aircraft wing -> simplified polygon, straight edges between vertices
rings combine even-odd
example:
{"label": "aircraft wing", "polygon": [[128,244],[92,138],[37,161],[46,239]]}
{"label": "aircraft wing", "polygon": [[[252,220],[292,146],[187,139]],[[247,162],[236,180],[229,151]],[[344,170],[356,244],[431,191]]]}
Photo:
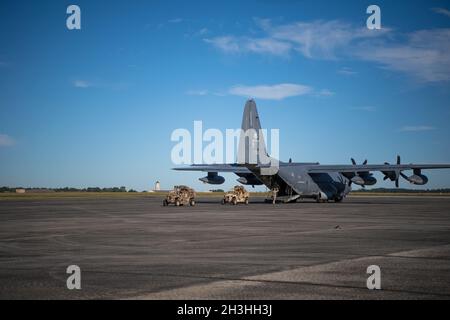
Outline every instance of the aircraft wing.
{"label": "aircraft wing", "polygon": [[237,164],[219,164],[203,165],[199,165],[195,164],[187,167],[183,167],[173,168],[173,170],[186,171],[192,171],[213,172],[221,172],[242,173],[251,173],[251,171],[247,168],[243,166],[241,166]]}
{"label": "aircraft wing", "polygon": [[381,171],[387,172],[390,171],[399,171],[419,169],[443,169],[450,168],[450,164],[390,164],[372,165],[369,164],[365,165],[312,165],[307,169],[308,173],[325,173],[334,172],[345,173],[358,172]]}

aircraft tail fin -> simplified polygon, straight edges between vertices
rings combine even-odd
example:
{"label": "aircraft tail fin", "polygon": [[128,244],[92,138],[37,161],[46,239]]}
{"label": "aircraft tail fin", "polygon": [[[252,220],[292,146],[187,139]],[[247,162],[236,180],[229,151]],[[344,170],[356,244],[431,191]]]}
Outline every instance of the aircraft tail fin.
{"label": "aircraft tail fin", "polygon": [[253,164],[260,163],[260,155],[267,155],[266,147],[259,117],[255,101],[251,99],[246,102],[243,115],[241,127],[242,130],[239,141],[238,156],[238,162],[240,163]]}

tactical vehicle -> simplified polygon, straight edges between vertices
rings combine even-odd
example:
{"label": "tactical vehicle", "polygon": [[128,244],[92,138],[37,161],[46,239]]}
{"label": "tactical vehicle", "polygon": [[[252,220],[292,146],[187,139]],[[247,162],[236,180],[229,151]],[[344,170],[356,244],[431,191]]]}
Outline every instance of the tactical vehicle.
{"label": "tactical vehicle", "polygon": [[163,201],[163,206],[168,206],[169,204],[173,204],[176,206],[187,205],[194,206],[195,204],[195,197],[196,195],[194,190],[193,189],[186,186],[180,185],[182,186],[175,186],[173,190],[169,192],[169,193]]}
{"label": "tactical vehicle", "polygon": [[249,202],[249,194],[243,186],[235,186],[234,188],[225,194],[221,204],[225,204],[228,203],[235,205],[239,203],[244,203],[247,205]]}

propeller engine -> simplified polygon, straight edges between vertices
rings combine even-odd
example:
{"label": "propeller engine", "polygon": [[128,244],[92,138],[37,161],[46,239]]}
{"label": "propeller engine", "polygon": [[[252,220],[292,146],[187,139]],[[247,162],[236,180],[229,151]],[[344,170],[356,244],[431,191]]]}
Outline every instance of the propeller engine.
{"label": "propeller engine", "polygon": [[[400,171],[402,170],[396,170],[392,171],[383,171],[381,172],[385,175],[383,179],[384,180],[390,179],[391,181],[395,181],[395,185],[398,189],[399,185],[399,178],[402,174],[403,177],[405,175]],[[401,164],[401,159],[399,155],[397,155],[397,160],[396,164],[399,165]],[[391,165],[387,162],[385,162],[385,165]]]}
{"label": "propeller engine", "polygon": [[427,176],[426,176],[421,173],[421,169],[414,169],[413,171],[413,175],[409,176],[409,177],[400,172],[400,174],[402,177],[411,183],[417,185],[425,185],[428,181],[428,180]]}
{"label": "propeller engine", "polygon": [[[360,172],[350,173],[345,175],[349,180],[349,186],[353,183],[363,187],[363,188],[367,185],[373,185],[377,183],[377,179],[373,177],[373,174],[367,171],[362,171]],[[357,165],[356,161],[352,158],[351,157],[351,161],[353,165]],[[362,165],[366,165],[368,163],[367,158],[362,164]]]}
{"label": "propeller engine", "polygon": [[[398,189],[399,185],[399,178],[400,176],[409,182],[416,185],[424,185],[428,182],[428,178],[424,175],[421,173],[421,169],[413,169],[413,175],[409,176],[406,176],[401,170],[389,171],[383,171],[381,172],[385,175],[384,180],[390,179],[391,181],[395,181],[395,185]],[[401,165],[401,160],[400,156],[397,156],[397,165]],[[389,165],[389,163],[385,162],[386,165]]]}
{"label": "propeller engine", "polygon": [[251,174],[237,174],[241,177],[236,180],[241,184],[246,185],[250,185],[254,186],[257,185],[261,185],[264,183],[258,179],[255,175]]}
{"label": "propeller engine", "polygon": [[216,185],[224,184],[225,178],[221,176],[219,176],[217,172],[208,172],[208,176],[204,177],[198,179],[204,183]]}

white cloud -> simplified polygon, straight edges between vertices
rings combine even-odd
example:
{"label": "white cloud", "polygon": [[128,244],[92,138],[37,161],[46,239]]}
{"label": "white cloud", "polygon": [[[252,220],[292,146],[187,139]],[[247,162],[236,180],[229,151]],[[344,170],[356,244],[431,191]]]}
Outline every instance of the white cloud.
{"label": "white cloud", "polygon": [[213,45],[223,51],[227,53],[236,53],[241,51],[240,47],[236,38],[231,36],[221,36],[223,37],[218,37],[210,39],[204,39],[205,42]]}
{"label": "white cloud", "polygon": [[365,27],[354,28],[349,24],[338,20],[324,21],[320,20],[311,22],[301,22],[273,27],[271,26],[265,28],[273,38],[280,40],[286,41],[293,44],[295,50],[299,52],[304,56],[308,58],[323,59],[336,59],[339,55],[344,54],[344,50],[356,40],[378,37],[388,32],[388,28],[378,32],[371,32]]}
{"label": "white cloud", "polygon": [[88,88],[92,86],[93,85],[88,82],[83,80],[75,80],[74,82],[73,80],[73,85],[78,88]]}
{"label": "white cloud", "polygon": [[258,39],[246,39],[244,47],[246,51],[257,53],[266,53],[274,55],[285,56],[291,49],[291,44],[274,39],[270,38],[262,38]]}
{"label": "white cloud", "polygon": [[187,93],[185,94],[190,95],[194,95],[203,96],[208,94],[208,91],[206,90],[189,90],[185,92]]}
{"label": "white cloud", "polygon": [[227,36],[218,37],[209,39],[204,39],[204,41],[211,44],[217,48],[227,53],[242,53],[249,52],[262,54],[266,53],[268,54],[282,56],[287,55],[291,48],[291,44],[274,39],[270,38],[251,38],[241,37]]}
{"label": "white cloud", "polygon": [[335,93],[327,89],[323,89],[319,91],[318,94],[320,96],[331,96],[335,95]]}
{"label": "white cloud", "polygon": [[15,144],[15,140],[9,136],[5,134],[0,134],[0,147],[4,147],[13,146]]}
{"label": "white cloud", "polygon": [[[401,34],[385,27],[381,30],[369,30],[364,27],[355,27],[350,24],[337,20],[326,21],[300,22],[278,25],[273,25],[269,19],[255,19],[256,23],[263,35],[258,37],[226,35],[203,40],[226,53],[253,53],[280,56],[286,56],[292,53],[297,53],[309,59],[318,59],[335,60],[343,58],[357,59],[377,64],[383,68],[408,75],[422,82],[437,82],[450,81],[450,29],[437,29],[421,30],[405,34]],[[349,68],[342,68],[337,72],[344,75],[355,75],[354,71]],[[443,13],[449,10],[440,8],[438,12]]]}
{"label": "white cloud", "polygon": [[340,74],[347,76],[352,76],[357,74],[357,72],[353,70],[352,69],[347,67],[344,67],[340,69],[336,72],[339,74]]}
{"label": "white cloud", "polygon": [[200,35],[204,35],[208,33],[209,33],[209,32],[208,28],[203,28],[201,29],[195,34]]}
{"label": "white cloud", "polygon": [[168,20],[168,23],[179,23],[183,22],[183,19],[179,18],[176,18]]}
{"label": "white cloud", "polygon": [[430,131],[434,130],[437,128],[430,126],[425,125],[421,125],[419,126],[405,126],[401,128],[400,129],[401,132],[415,132]]}
{"label": "white cloud", "polygon": [[411,75],[423,82],[429,82],[450,81],[450,47],[450,29],[434,29],[432,30],[420,30],[407,35],[405,41],[401,44],[393,43],[386,41],[375,44],[362,44],[356,51],[356,55],[363,60],[377,62],[387,69],[398,71]]}
{"label": "white cloud", "polygon": [[[72,81],[72,85],[77,88],[83,89],[92,88],[100,89],[121,90],[125,90],[129,88],[132,84],[124,82],[111,82],[97,81],[99,80],[94,81],[80,80],[81,79]],[[128,67],[136,67],[132,65],[131,65]]]}
{"label": "white cloud", "polygon": [[249,98],[253,98],[273,100],[281,100],[285,98],[304,95],[308,94],[317,97],[326,97],[335,96],[334,92],[327,89],[323,89],[319,91],[314,90],[312,87],[304,85],[288,83],[280,83],[282,84],[249,86],[243,85],[236,85],[224,92],[213,92],[205,89],[197,90],[189,90],[184,93],[188,95],[199,96],[203,96],[211,94],[217,96],[235,95]]}
{"label": "white cloud", "polygon": [[204,40],[227,53],[248,52],[277,55],[282,56],[287,55],[290,51],[298,52],[308,58],[312,58],[335,59],[339,50],[344,48],[355,40],[380,36],[386,33],[388,29],[371,33],[366,27],[354,28],[348,24],[337,20],[327,21],[299,22],[277,26],[272,26],[270,19],[255,19],[256,23],[267,35],[258,38],[252,37],[238,37],[229,35]]}
{"label": "white cloud", "polygon": [[444,15],[448,17],[450,17],[450,10],[443,8],[432,8],[432,12],[433,11],[436,13]]}
{"label": "white cloud", "polygon": [[283,84],[269,85],[247,86],[240,85],[232,87],[229,91],[230,94],[240,96],[248,97],[253,98],[273,100],[281,100],[288,97],[298,96],[307,94],[312,92],[312,88],[308,86],[296,84],[284,83]]}

